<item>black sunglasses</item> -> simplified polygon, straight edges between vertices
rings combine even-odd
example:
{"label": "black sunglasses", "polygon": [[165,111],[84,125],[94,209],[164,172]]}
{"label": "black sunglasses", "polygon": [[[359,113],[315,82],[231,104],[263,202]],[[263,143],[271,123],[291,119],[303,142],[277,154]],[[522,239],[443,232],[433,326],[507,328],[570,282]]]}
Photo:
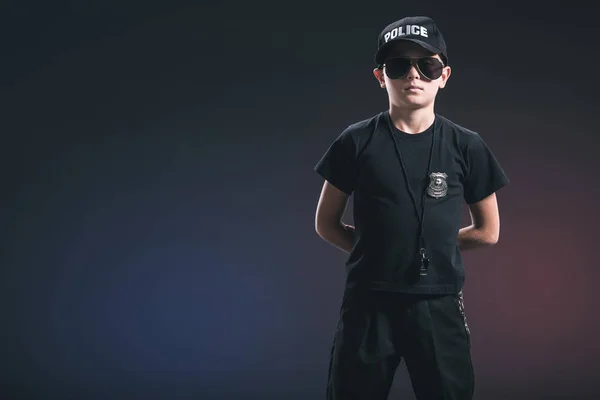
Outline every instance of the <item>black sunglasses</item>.
{"label": "black sunglasses", "polygon": [[415,59],[400,57],[394,57],[386,60],[386,62],[381,68],[385,67],[385,74],[391,79],[400,79],[405,77],[408,73],[413,65],[422,76],[429,80],[434,80],[439,78],[442,74],[444,63],[440,60],[434,57],[427,57]]}

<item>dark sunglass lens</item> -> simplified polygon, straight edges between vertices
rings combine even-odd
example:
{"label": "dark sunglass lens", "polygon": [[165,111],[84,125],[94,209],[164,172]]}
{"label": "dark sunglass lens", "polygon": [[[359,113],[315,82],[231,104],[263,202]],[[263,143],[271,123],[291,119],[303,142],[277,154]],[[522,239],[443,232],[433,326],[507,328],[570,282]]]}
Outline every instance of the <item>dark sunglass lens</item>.
{"label": "dark sunglass lens", "polygon": [[437,79],[441,76],[443,69],[443,65],[439,59],[433,58],[425,58],[418,61],[418,66],[422,74],[427,78],[431,80]]}
{"label": "dark sunglass lens", "polygon": [[409,59],[399,58],[392,58],[387,61],[385,67],[385,71],[387,76],[391,79],[397,79],[401,78],[407,74],[410,69],[411,65]]}

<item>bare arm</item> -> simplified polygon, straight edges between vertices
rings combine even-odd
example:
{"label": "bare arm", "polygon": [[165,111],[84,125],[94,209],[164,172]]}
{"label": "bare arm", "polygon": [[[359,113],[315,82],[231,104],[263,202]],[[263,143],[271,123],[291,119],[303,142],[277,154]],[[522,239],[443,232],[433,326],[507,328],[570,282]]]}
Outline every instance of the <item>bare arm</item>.
{"label": "bare arm", "polygon": [[348,253],[352,250],[354,235],[354,227],[346,224],[342,223],[341,219],[347,206],[349,196],[345,193],[334,186],[327,181],[325,181],[321,192],[316,211],[315,222],[315,228],[318,235],[328,243]]}
{"label": "bare arm", "polygon": [[461,251],[470,250],[478,248],[487,247],[496,244],[499,238],[500,223],[497,199],[495,193],[476,203],[469,205],[472,223],[470,226],[460,229],[458,235],[458,243]]}

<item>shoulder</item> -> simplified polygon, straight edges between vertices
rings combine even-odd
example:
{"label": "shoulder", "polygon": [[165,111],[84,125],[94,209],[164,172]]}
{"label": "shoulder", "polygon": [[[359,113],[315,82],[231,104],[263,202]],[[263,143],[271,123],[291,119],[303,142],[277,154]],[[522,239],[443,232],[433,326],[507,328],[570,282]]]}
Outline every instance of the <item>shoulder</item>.
{"label": "shoulder", "polygon": [[357,155],[363,152],[375,134],[382,129],[381,126],[386,123],[386,112],[384,111],[364,119],[353,122],[346,127],[339,136],[337,140],[352,146],[356,152]]}
{"label": "shoulder", "polygon": [[455,138],[465,142],[479,141],[481,137],[479,133],[455,122],[446,117],[442,116],[438,114],[437,117],[440,127],[443,132],[448,134]]}
{"label": "shoulder", "polygon": [[439,121],[439,128],[442,135],[446,139],[447,143],[451,143],[465,155],[469,152],[474,150],[476,151],[482,148],[487,147],[480,133],[457,123],[441,115],[437,115],[437,121]]}
{"label": "shoulder", "polygon": [[359,148],[363,147],[368,143],[375,133],[381,129],[382,125],[385,126],[387,120],[386,117],[387,115],[385,111],[364,119],[349,124],[343,131],[340,136],[348,140],[352,140],[358,149]]}

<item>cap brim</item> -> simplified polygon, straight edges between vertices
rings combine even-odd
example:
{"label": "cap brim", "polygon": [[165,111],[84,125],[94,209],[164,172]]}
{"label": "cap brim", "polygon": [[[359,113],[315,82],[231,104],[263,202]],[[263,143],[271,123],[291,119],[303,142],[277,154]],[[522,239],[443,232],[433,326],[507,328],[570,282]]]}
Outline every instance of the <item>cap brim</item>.
{"label": "cap brim", "polygon": [[434,47],[427,43],[417,39],[407,38],[397,38],[389,41],[380,48],[377,52],[375,56],[375,60],[376,64],[380,65],[384,64],[385,59],[391,48],[397,43],[402,41],[407,42],[411,42],[419,45],[425,49],[435,54],[441,54],[442,50]]}

